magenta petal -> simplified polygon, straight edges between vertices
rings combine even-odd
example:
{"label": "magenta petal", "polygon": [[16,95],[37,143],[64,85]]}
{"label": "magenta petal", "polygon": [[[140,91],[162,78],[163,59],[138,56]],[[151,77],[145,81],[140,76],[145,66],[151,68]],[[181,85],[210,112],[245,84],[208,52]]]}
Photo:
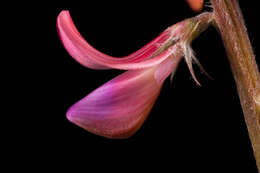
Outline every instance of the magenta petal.
{"label": "magenta petal", "polygon": [[139,50],[133,53],[128,56],[119,58],[109,56],[97,50],[90,45],[80,34],[76,28],[72,20],[68,11],[62,11],[59,15],[57,19],[57,29],[61,40],[67,50],[73,58],[81,64],[87,67],[95,69],[105,69],[109,68],[126,69],[124,70],[133,69],[138,69],[152,66],[159,63],[163,61],[162,57],[168,57],[171,53],[166,51],[166,52],[150,59],[155,52],[170,38],[175,37],[183,27],[184,23],[179,23],[167,29],[156,38],[152,41]]}
{"label": "magenta petal", "polygon": [[138,70],[130,70],[116,77],[95,90],[70,108],[67,113],[67,117],[70,121],[87,130],[95,134],[110,138],[125,138],[134,134],[140,127],[148,115],[160,92],[163,82],[170,73],[175,70],[178,63],[181,58],[181,55],[174,57],[169,57],[162,63],[154,67]]}

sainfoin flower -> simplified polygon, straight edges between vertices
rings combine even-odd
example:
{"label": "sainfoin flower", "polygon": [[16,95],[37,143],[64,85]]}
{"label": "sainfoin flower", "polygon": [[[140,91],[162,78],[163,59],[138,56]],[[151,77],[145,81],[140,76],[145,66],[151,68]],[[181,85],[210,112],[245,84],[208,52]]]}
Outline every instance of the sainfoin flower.
{"label": "sainfoin flower", "polygon": [[174,25],[162,32],[159,36],[137,51],[125,57],[112,57],[100,52],[90,45],[80,34],[75,27],[68,11],[62,11],[57,18],[57,28],[59,36],[65,48],[74,59],[85,67],[93,69],[119,69],[127,71],[104,84],[76,103],[67,112],[67,117],[69,121],[95,134],[109,138],[125,138],[134,134],[141,126],[149,114],[159,94],[165,80],[169,75],[175,71],[178,64],[182,58],[184,56],[193,77],[196,80],[192,70],[191,61],[194,57],[190,48],[191,36],[194,35],[194,31],[200,24],[197,19],[195,21],[193,18],[185,20]]}

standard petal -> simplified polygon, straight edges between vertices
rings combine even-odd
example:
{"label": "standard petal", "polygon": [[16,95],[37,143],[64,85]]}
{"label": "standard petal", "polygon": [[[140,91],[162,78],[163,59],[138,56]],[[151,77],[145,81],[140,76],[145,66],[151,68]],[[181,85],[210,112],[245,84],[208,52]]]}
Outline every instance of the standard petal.
{"label": "standard petal", "polygon": [[176,67],[181,58],[181,52],[176,56],[170,56],[165,61],[158,65],[153,67],[139,70],[131,70],[123,73],[95,90],[70,108],[67,113],[67,117],[70,121],[87,130],[95,134],[110,138],[125,138],[134,134],[140,127],[148,115],[160,92],[163,82]]}
{"label": "standard petal", "polygon": [[[89,68],[98,69],[103,69],[112,68],[129,70],[130,69],[138,69],[155,65],[153,64],[158,64],[163,61],[162,57],[167,57],[169,52],[164,52],[164,54],[153,57],[153,56],[165,43],[173,40],[180,32],[185,24],[185,22],[181,22],[172,26],[167,29],[156,38],[152,41],[139,50],[129,55],[129,56],[117,58],[118,57],[112,57],[101,52],[92,47],[80,34],[76,28],[72,20],[68,11],[62,11],[59,15],[57,19],[57,28],[59,36],[63,44],[72,57],[81,64]],[[148,59],[152,57],[152,59]]]}

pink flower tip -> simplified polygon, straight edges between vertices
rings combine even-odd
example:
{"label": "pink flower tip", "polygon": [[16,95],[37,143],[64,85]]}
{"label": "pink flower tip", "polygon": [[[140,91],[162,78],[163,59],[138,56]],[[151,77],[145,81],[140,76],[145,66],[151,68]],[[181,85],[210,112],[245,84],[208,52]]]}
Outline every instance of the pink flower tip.
{"label": "pink flower tip", "polygon": [[186,0],[186,1],[189,5],[192,10],[196,12],[198,12],[202,10],[203,6],[204,0]]}

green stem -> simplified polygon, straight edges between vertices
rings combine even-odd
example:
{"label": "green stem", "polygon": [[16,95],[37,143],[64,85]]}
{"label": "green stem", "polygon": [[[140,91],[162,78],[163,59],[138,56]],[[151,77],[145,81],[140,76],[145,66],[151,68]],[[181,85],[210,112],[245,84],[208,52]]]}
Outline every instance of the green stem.
{"label": "green stem", "polygon": [[238,4],[237,0],[211,0],[214,10],[214,15],[216,22],[218,28],[222,37],[231,66],[232,72],[236,82],[238,92],[249,134],[255,157],[259,172],[260,172],[260,77],[254,54],[250,43],[246,29],[241,11]]}

